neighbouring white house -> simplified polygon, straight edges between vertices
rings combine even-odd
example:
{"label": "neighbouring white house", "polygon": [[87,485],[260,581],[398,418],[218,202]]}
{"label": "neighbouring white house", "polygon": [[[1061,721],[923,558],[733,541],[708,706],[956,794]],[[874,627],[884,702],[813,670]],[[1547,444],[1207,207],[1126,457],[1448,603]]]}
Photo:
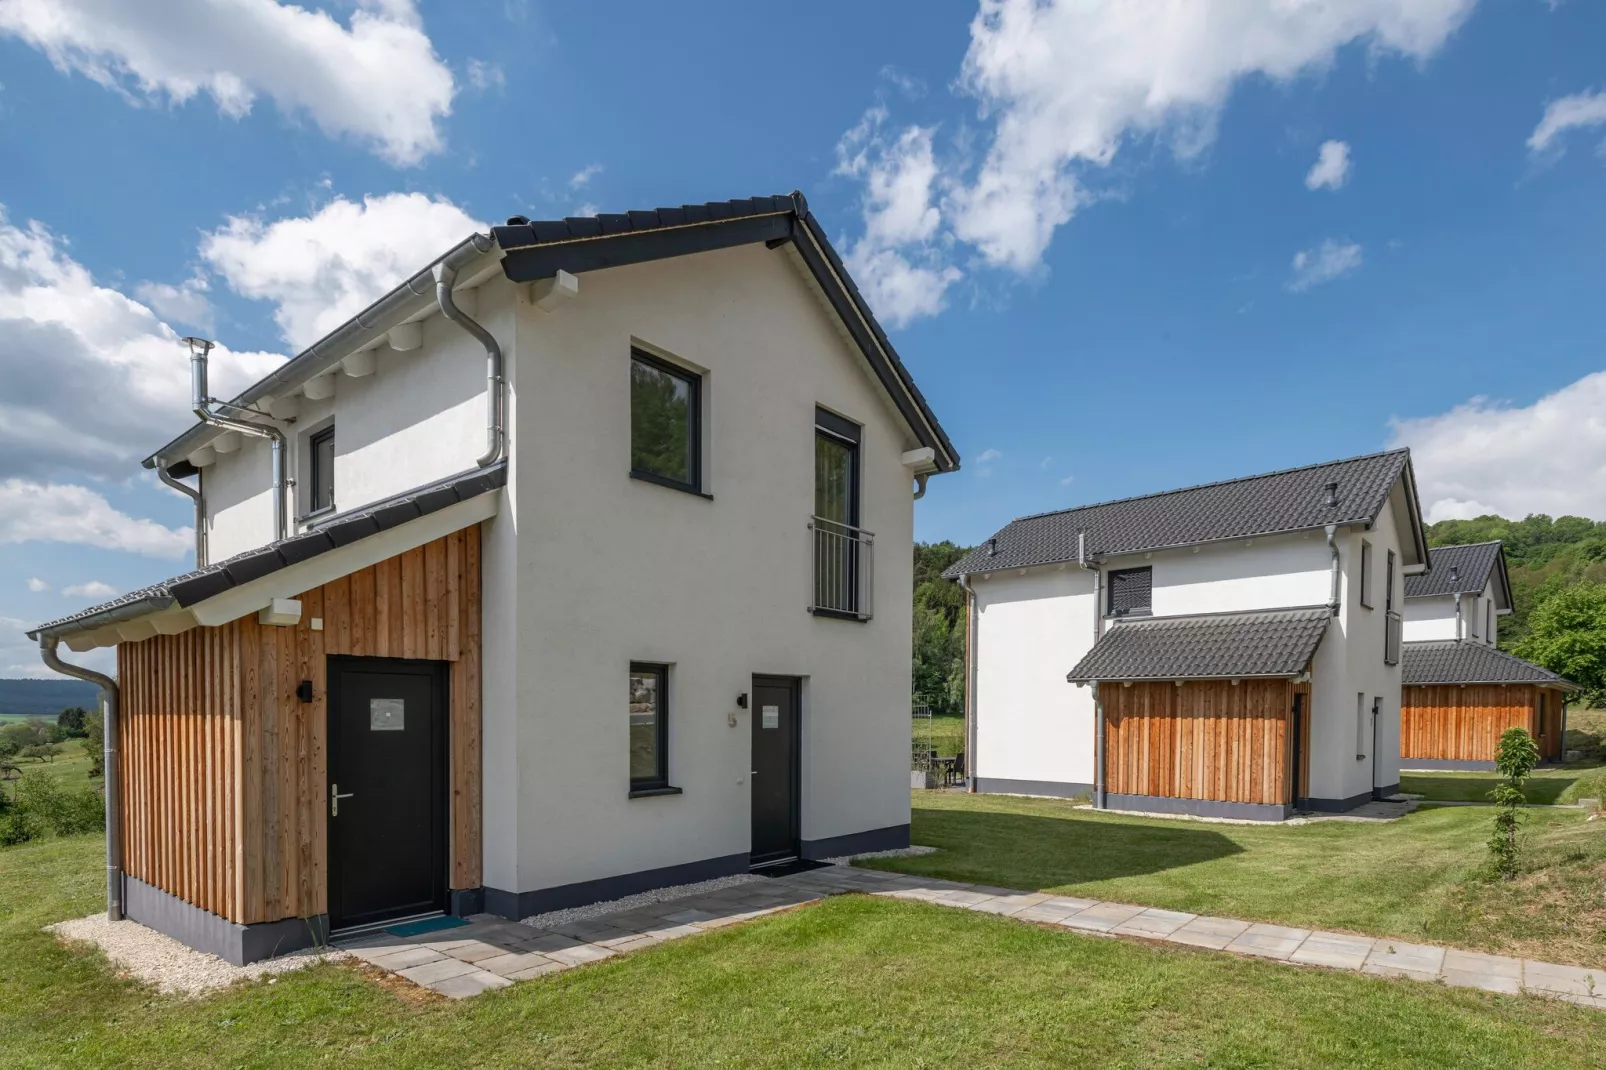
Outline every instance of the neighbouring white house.
{"label": "neighbouring white house", "polygon": [[1544,760],[1563,759],[1568,695],[1580,690],[1572,681],[1497,648],[1499,620],[1513,611],[1512,589],[1502,543],[1497,541],[1432,548],[1430,552],[1431,572],[1406,578],[1401,753],[1404,768],[1412,770],[1494,770],[1498,739],[1507,728],[1522,727],[1534,737]]}
{"label": "neighbouring white house", "polygon": [[[800,194],[544,222],[518,217],[464,241],[232,401],[210,397],[205,340],[191,341],[196,421],[144,463],[195,501],[198,569],[33,630],[47,664],[102,684],[108,694],[109,908],[240,963],[339,933],[441,912],[519,917],[764,865],[907,845],[912,514],[929,475],[956,470],[960,459]],[[57,647],[117,647],[116,681],[61,662]]]}
{"label": "neighbouring white house", "polygon": [[1067,796],[1091,794],[1098,807],[1275,820],[1299,810],[1342,811],[1398,791],[1403,582],[1427,566],[1427,551],[1409,452],[1400,450],[1016,519],[945,572],[968,591],[967,730],[973,791]]}

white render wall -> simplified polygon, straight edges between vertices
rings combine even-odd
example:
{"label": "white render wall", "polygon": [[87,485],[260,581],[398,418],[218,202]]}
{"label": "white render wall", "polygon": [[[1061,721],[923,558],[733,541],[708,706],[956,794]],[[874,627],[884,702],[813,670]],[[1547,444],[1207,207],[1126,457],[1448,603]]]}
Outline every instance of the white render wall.
{"label": "white render wall", "polygon": [[[750,847],[751,712],[735,705],[756,673],[802,677],[802,838],[808,841],[907,824],[913,485],[899,455],[916,444],[793,261],[795,251],[754,246],[583,274],[579,295],[551,315],[520,305],[514,351],[519,398],[510,514],[518,532],[513,570],[486,581],[512,585],[513,618],[486,622],[513,632],[513,713],[486,711],[487,884],[508,891],[529,891],[743,853]],[[815,405],[863,424],[863,526],[874,532],[875,618],[867,623],[812,617],[807,611],[811,580],[808,521],[813,505]],[[632,342],[702,370],[707,498],[629,478],[630,353]],[[631,660],[669,663],[669,778],[681,795],[628,799],[627,674]]]}
{"label": "white render wall", "polygon": [[1498,642],[1500,611],[1489,612],[1487,607],[1496,604],[1494,586],[1491,580],[1480,595],[1463,594],[1461,601],[1460,636],[1457,635],[1456,603],[1453,594],[1411,598],[1406,603],[1405,612],[1404,637],[1406,641],[1461,640],[1496,646]]}
{"label": "white render wall", "polygon": [[[436,314],[422,322],[423,346],[402,353],[383,345],[375,351],[377,372],[359,378],[336,373],[334,398],[315,401],[298,396],[299,412],[294,422],[280,425],[288,440],[287,470],[296,483],[292,499],[290,535],[307,528],[292,522],[310,509],[310,481],[307,442],[312,434],[335,423],[335,508],[342,513],[474,467],[486,447],[486,360],[482,346],[460,328]],[[241,448],[201,470],[208,509],[210,558],[214,563],[272,541],[271,452],[266,440],[245,437]],[[514,287],[499,275],[477,288],[477,318],[500,338],[510,339]]]}

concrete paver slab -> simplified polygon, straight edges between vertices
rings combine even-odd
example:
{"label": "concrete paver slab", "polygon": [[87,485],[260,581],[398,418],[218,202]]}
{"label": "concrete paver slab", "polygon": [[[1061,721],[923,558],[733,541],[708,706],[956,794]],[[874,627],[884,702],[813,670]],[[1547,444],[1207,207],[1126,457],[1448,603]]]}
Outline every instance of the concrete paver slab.
{"label": "concrete paver slab", "polygon": [[1530,990],[1551,994],[1597,998],[1606,996],[1606,971],[1540,962],[1532,960],[1524,960],[1524,986]]}
{"label": "concrete paver slab", "polygon": [[483,971],[477,971],[473,973],[449,978],[427,986],[432,990],[442,995],[455,999],[467,998],[492,989],[507,987],[512,984],[511,980]]}
{"label": "concrete paver slab", "polygon": [[1216,950],[1222,950],[1251,926],[1249,922],[1233,919],[1208,916],[1199,916],[1179,929],[1165,939],[1173,942]]}
{"label": "concrete paver slab", "polygon": [[1158,939],[1168,937],[1198,916],[1190,913],[1151,908],[1145,910],[1113,929],[1116,934]]}
{"label": "concrete paver slab", "polygon": [[1280,960],[1287,960],[1312,933],[1308,930],[1255,922],[1227,945],[1225,950],[1238,953]]}
{"label": "concrete paver slab", "polygon": [[476,966],[453,959],[447,958],[405,969],[396,972],[417,984],[428,987],[440,981],[481,971]]}
{"label": "concrete paver slab", "polygon": [[1145,908],[1129,904],[1111,903],[1098,903],[1076,913],[1067,916],[1057,923],[1061,926],[1088,931],[1108,933],[1142,913]]}
{"label": "concrete paver slab", "polygon": [[1446,950],[1439,978],[1449,985],[1475,988],[1507,994],[1519,994],[1522,990],[1522,961],[1518,959],[1450,948]]}
{"label": "concrete paver slab", "polygon": [[1438,978],[1445,955],[1445,948],[1429,945],[1421,945],[1385,938],[1378,938],[1363,968],[1363,972],[1384,976],[1398,976],[1424,980],[1434,980]]}
{"label": "concrete paver slab", "polygon": [[1342,969],[1359,970],[1364,964],[1374,945],[1374,938],[1322,931],[1313,931],[1289,957],[1288,961],[1300,964]]}
{"label": "concrete paver slab", "polygon": [[372,965],[394,972],[399,972],[404,969],[441,960],[446,957],[432,950],[414,945],[391,953],[368,960]]}

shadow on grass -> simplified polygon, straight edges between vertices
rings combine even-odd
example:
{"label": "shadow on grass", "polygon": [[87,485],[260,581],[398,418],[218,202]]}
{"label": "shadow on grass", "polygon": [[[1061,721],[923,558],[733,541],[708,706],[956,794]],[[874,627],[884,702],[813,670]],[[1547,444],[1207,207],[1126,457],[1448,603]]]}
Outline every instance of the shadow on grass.
{"label": "shadow on grass", "polygon": [[[1497,774],[1473,776],[1465,774],[1404,773],[1401,777],[1401,792],[1422,795],[1428,801],[1456,801],[1489,802],[1489,792],[1501,781]],[[1530,804],[1555,804],[1578,777],[1573,776],[1547,775],[1528,779],[1523,788]]]}
{"label": "shadow on grass", "polygon": [[929,857],[947,876],[1015,887],[1044,888],[1152,874],[1245,853],[1243,846],[1204,825],[1178,821],[1161,826],[1120,823],[1089,816],[1035,816],[1009,812],[916,809],[914,841],[940,848],[939,855],[899,859],[898,870],[922,873],[921,862]]}

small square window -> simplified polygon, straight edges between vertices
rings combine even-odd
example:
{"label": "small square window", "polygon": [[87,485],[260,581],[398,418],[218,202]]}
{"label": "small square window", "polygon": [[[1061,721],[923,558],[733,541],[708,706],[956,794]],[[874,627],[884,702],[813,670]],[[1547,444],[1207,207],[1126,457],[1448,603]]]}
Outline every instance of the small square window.
{"label": "small square window", "polygon": [[1151,614],[1152,581],[1152,567],[1142,567],[1111,571],[1107,576],[1108,601],[1107,614],[1112,617],[1136,616]]}
{"label": "small square window", "polygon": [[628,708],[630,788],[632,792],[667,787],[667,727],[668,707],[667,666],[632,662],[629,674],[629,701]]}
{"label": "small square window", "polygon": [[332,426],[312,435],[309,440],[310,464],[310,476],[309,513],[333,508],[335,502],[334,488],[335,432]]}
{"label": "small square window", "polygon": [[692,372],[633,350],[631,364],[631,475],[695,493],[701,493],[700,465],[701,433],[700,425],[701,377]]}

